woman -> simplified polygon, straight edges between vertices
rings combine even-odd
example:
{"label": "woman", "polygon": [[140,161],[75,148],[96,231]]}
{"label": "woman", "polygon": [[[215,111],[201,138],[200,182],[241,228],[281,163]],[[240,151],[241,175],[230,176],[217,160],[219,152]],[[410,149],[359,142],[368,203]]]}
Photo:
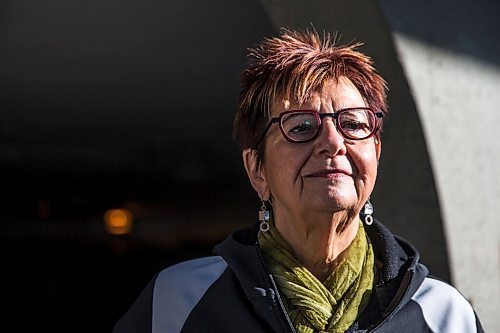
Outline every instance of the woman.
{"label": "woman", "polygon": [[368,57],[355,50],[358,45],[338,46],[326,35],[323,39],[316,33],[284,30],[279,37],[267,39],[251,52],[252,61],[244,74],[239,110],[235,122],[235,134],[243,148],[242,159],[250,181],[262,201],[258,224],[254,229],[237,232],[215,248],[214,256],[185,262],[164,270],[153,279],[129,311],[115,327],[115,332],[435,332],[482,332],[482,328],[470,305],[453,287],[427,276],[428,271],[418,260],[418,253],[411,244],[395,236],[372,217],[373,209],[369,199],[375,184],[381,149],[380,133],[383,117],[387,112],[385,82],[374,70]]}

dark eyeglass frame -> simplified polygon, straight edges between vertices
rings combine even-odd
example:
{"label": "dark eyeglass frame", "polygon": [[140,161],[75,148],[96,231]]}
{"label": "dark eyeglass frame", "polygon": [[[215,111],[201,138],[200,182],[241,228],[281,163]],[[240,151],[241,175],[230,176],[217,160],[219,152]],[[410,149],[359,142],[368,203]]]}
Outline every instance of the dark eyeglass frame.
{"label": "dark eyeglass frame", "polygon": [[[322,128],[322,119],[326,117],[331,117],[334,121],[337,131],[345,138],[351,140],[364,140],[369,138],[375,134],[380,128],[380,123],[379,119],[383,117],[385,113],[376,111],[370,107],[352,107],[338,110],[332,113],[320,113],[315,110],[292,110],[283,112],[277,117],[272,117],[256,144],[254,148],[258,148],[264,138],[271,127],[275,123],[279,123],[280,130],[286,141],[293,143],[307,143],[312,141],[317,138]],[[350,136],[339,127],[338,120],[339,117],[342,113],[354,110],[367,110],[373,113],[374,116],[375,126],[371,132],[366,137],[358,138]],[[303,141],[301,140],[294,140],[287,135],[283,129],[282,120],[286,115],[297,112],[313,114],[316,118],[318,123],[318,129],[315,135],[309,139]]]}

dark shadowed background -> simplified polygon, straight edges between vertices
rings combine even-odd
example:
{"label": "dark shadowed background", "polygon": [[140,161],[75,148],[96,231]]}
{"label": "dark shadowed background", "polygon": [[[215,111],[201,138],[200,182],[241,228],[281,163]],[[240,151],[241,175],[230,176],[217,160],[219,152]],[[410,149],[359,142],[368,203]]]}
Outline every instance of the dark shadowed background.
{"label": "dark shadowed background", "polygon": [[[246,181],[237,145],[232,139],[232,123],[237,101],[239,75],[246,61],[246,48],[275,31],[257,2],[210,1],[128,1],[3,1],[0,5],[0,140],[2,171],[2,198],[1,246],[3,262],[2,277],[7,297],[2,297],[8,310],[7,320],[20,332],[44,327],[53,331],[108,331],[156,271],[180,260],[209,253],[213,245],[233,230],[254,223],[258,200]],[[103,217],[106,211],[115,208],[129,209],[133,216],[132,232],[124,235],[112,235],[106,231]]]}

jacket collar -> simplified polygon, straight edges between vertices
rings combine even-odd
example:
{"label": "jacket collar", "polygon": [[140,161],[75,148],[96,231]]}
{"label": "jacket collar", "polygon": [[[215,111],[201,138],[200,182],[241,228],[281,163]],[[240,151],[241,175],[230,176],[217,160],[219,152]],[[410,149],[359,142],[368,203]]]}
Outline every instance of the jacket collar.
{"label": "jacket collar", "polygon": [[[419,263],[419,253],[408,241],[394,235],[383,225],[375,219],[373,224],[364,227],[374,248],[375,257],[381,264],[378,270],[378,281],[374,289],[374,296],[368,307],[360,317],[359,322],[359,327],[376,326],[388,320],[408,302],[428,274],[427,268]],[[258,223],[251,229],[242,230],[234,233],[214,248],[214,253],[223,257],[236,276],[247,297],[252,303],[257,314],[277,332],[290,332],[290,324],[281,306],[280,298],[271,276],[264,265],[257,243]]]}
{"label": "jacket collar", "polygon": [[371,226],[365,226],[365,229],[373,245],[376,258],[382,263],[378,270],[378,281],[373,291],[372,302],[359,319],[360,326],[371,326],[371,328],[391,319],[410,299],[428,274],[427,268],[423,265],[419,263],[419,253],[411,243],[398,236],[394,236],[385,226],[375,219]]}
{"label": "jacket collar", "polygon": [[221,243],[215,247],[213,252],[218,255],[222,256],[236,276],[247,298],[251,303],[258,317],[270,327],[269,331],[278,332],[295,332],[284,309],[278,292],[272,276],[265,267],[257,242],[257,235],[259,228],[258,223],[254,228],[238,231],[234,233]]}

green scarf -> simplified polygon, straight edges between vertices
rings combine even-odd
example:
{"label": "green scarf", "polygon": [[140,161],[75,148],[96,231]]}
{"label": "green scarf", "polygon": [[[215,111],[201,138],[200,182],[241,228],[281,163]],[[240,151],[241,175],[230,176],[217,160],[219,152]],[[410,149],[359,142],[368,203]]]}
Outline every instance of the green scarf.
{"label": "green scarf", "polygon": [[258,237],[259,242],[266,266],[274,277],[290,318],[298,333],[334,332],[336,333],[345,332],[353,323],[366,306],[370,298],[374,279],[374,256],[372,247],[367,238],[361,220],[357,235],[351,244],[346,250],[346,254],[330,276],[322,283],[309,271],[297,261],[290,246],[281,236],[271,221],[268,232],[259,232]]}

